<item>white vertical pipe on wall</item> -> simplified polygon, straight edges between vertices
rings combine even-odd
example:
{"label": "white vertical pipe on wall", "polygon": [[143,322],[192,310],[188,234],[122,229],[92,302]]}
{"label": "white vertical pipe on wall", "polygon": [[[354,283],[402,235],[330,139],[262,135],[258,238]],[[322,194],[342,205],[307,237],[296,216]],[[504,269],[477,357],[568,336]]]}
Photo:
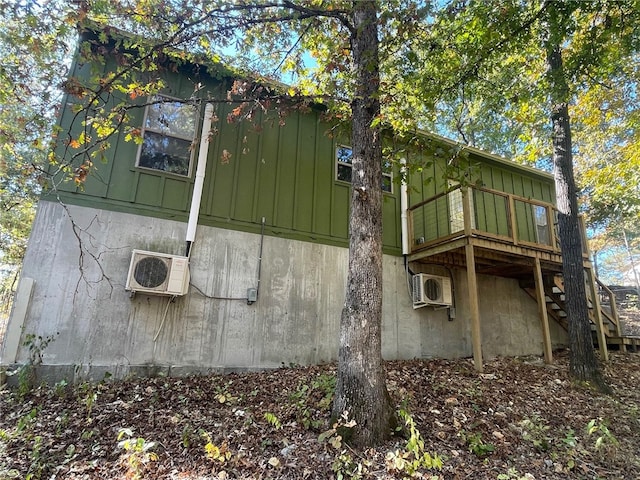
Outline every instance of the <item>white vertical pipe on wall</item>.
{"label": "white vertical pipe on wall", "polygon": [[410,252],[409,248],[408,219],[408,191],[407,178],[406,159],[402,158],[400,161],[401,165],[401,180],[400,191],[401,213],[401,231],[402,251],[403,255],[408,255]]}
{"label": "white vertical pipe on wall", "polygon": [[194,242],[197,226],[206,169],[209,143],[209,136],[213,115],[213,104],[207,103],[205,109],[205,113],[201,133],[194,187],[191,202],[189,218],[186,237],[187,245],[189,251],[191,243]]}

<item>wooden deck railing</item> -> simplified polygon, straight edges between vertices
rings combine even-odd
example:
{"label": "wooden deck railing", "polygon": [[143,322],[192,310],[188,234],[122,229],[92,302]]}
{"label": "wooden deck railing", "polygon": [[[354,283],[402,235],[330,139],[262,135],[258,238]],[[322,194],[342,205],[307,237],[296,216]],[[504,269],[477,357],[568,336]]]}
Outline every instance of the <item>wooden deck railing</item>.
{"label": "wooden deck railing", "polygon": [[619,336],[622,334],[620,326],[615,293],[599,279],[594,277],[599,298],[599,302],[607,319],[615,325],[616,334]]}
{"label": "wooden deck railing", "polygon": [[557,211],[553,204],[483,187],[463,187],[457,186],[409,207],[409,228],[412,252],[421,250],[431,245],[442,243],[466,235],[472,235],[489,238],[510,244],[528,246],[558,252],[559,248],[557,232]]}

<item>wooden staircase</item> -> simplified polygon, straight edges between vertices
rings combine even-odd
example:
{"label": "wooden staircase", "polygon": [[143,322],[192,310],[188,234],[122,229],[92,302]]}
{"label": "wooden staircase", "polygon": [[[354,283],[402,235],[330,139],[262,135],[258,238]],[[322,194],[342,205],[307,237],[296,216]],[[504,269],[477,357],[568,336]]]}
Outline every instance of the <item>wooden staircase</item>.
{"label": "wooden staircase", "polygon": [[[597,324],[599,315],[602,320],[604,337],[606,342],[607,348],[625,351],[629,348],[633,351],[640,351],[640,337],[627,336],[622,334],[621,327],[615,301],[615,296],[606,286],[596,279],[599,298],[594,302],[587,285],[589,313],[595,346],[598,346]],[[544,287],[546,306],[548,317],[554,320],[566,330],[568,330],[568,321],[565,304],[565,297],[563,279],[561,275],[544,275]],[[521,282],[521,286],[535,301],[537,297],[535,286],[525,282]]]}

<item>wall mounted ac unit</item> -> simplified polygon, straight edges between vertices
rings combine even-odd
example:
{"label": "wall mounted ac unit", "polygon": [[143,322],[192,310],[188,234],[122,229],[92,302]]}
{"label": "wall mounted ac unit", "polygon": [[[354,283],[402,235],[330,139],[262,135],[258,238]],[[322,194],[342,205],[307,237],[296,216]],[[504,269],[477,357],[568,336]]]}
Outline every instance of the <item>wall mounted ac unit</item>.
{"label": "wall mounted ac unit", "polygon": [[413,308],[415,309],[426,306],[451,306],[453,300],[451,278],[421,273],[413,276]]}
{"label": "wall mounted ac unit", "polygon": [[133,250],[126,284],[125,288],[133,293],[142,292],[151,294],[179,296],[184,295],[188,292],[190,278],[188,258],[186,257],[139,250]]}

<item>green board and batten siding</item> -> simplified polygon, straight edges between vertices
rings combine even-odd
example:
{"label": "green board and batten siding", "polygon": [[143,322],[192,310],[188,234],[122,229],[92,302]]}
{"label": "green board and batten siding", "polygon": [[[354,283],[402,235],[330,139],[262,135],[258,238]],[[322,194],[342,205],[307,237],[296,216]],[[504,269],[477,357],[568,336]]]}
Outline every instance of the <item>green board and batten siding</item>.
{"label": "green board and batten siding", "polygon": [[[221,102],[215,104],[217,120],[213,126],[217,131],[211,138],[199,220],[200,224],[259,233],[264,216],[267,234],[343,246],[348,245],[348,220],[350,184],[335,180],[335,151],[338,140],[327,135],[329,125],[321,120],[319,111],[300,112],[292,111],[287,117],[284,125],[278,125],[278,119],[257,117],[251,122],[227,123],[227,114],[236,106]],[[196,147],[189,178],[135,166],[139,145],[125,140],[122,133],[111,138],[104,162],[95,161],[95,170],[81,189],[76,189],[72,182],[65,182],[60,189],[66,202],[92,207],[185,221],[188,217],[197,159]],[[394,186],[394,193],[385,193],[383,211],[384,234],[383,238],[385,253],[400,254],[400,213],[398,187]],[[185,75],[167,74],[167,83],[172,86],[162,93],[175,98],[189,98],[194,92],[193,81]],[[226,98],[226,86],[212,80],[199,94],[203,97]],[[144,108],[130,110],[130,125],[143,126]],[[73,116],[70,108],[66,108],[60,120],[63,133],[69,129]],[[76,66],[74,75],[86,73]],[[77,121],[72,130],[79,134]],[[255,124],[261,124],[260,133],[256,131]],[[231,155],[225,160],[225,151]]]}
{"label": "green board and batten siding", "polygon": [[[349,184],[336,180],[335,152],[338,145],[348,143],[327,134],[330,126],[321,120],[321,114],[316,109],[305,112],[292,111],[282,126],[275,118],[263,118],[260,112],[251,122],[227,123],[227,115],[236,105],[223,102],[215,103],[217,121],[212,125],[217,132],[211,137],[199,224],[259,233],[263,217],[267,234],[343,246],[348,245]],[[111,138],[104,162],[95,161],[96,170],[87,180],[82,190],[76,189],[71,181],[61,187],[65,201],[81,205],[184,221],[188,218],[196,166],[197,147],[188,177],[135,167],[138,145],[124,139],[124,132]],[[553,203],[554,197],[551,176],[477,152],[470,155],[470,162],[481,166],[477,174],[485,187]],[[399,255],[401,251],[401,233],[399,186],[394,182],[393,193],[384,193],[383,216],[383,244],[386,253]],[[447,189],[442,160],[432,162],[420,172],[410,177],[410,206]],[[487,196],[475,195],[477,227],[499,232],[506,231],[507,226],[500,223],[502,205]],[[194,93],[194,82],[202,82],[202,77],[177,73],[166,73],[166,95],[178,98],[190,98]],[[423,219],[436,236],[447,235],[450,205],[445,200],[439,202],[431,217]],[[198,94],[202,98],[226,98],[227,84],[209,79]],[[144,108],[130,110],[130,125],[143,126]],[[70,108],[65,108],[60,120],[63,133],[68,130],[74,115]],[[75,65],[73,75],[86,77],[92,67]],[[76,121],[71,130],[76,136],[81,125]],[[427,152],[420,160],[434,159]],[[67,107],[74,101],[69,97]],[[526,223],[521,229],[530,228]],[[259,133],[254,125],[260,125]]]}
{"label": "green board and batten siding", "polygon": [[[475,149],[469,149],[468,162],[471,182],[489,189],[516,195],[525,198],[555,204],[555,194],[553,177],[549,174],[490,155],[483,155]],[[507,203],[505,198],[478,190],[473,190],[474,221],[476,229],[499,235],[507,236],[510,228],[507,219]],[[425,242],[446,236],[451,233],[450,214],[452,206],[448,197],[444,196],[437,200],[413,212],[415,238],[423,236]],[[409,206],[414,205],[445,192],[449,188],[444,167],[445,160],[428,165],[410,178],[409,199]],[[521,240],[536,241],[536,227],[533,208],[521,202],[515,202],[518,236]]]}

